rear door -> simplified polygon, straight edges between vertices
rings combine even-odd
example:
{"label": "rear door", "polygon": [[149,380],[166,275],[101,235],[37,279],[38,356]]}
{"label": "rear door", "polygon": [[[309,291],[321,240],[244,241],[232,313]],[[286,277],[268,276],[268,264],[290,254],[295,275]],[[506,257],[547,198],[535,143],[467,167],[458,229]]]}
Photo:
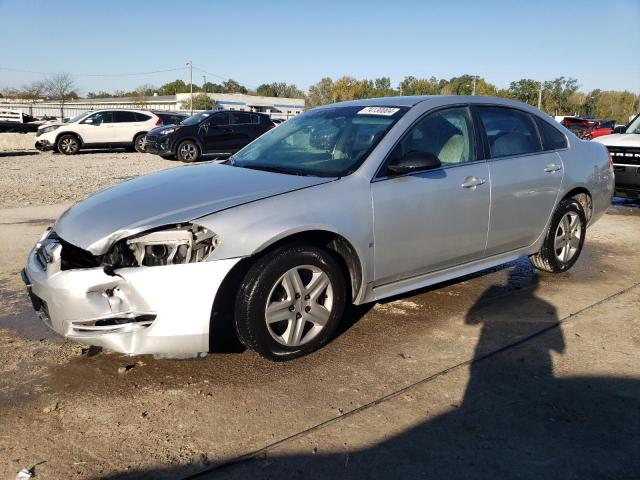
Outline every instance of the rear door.
{"label": "rear door", "polygon": [[230,125],[230,112],[218,112],[213,114],[210,118],[199,125],[198,130],[198,136],[204,146],[205,152],[214,153],[228,153],[233,151],[233,131]]}
{"label": "rear door", "polygon": [[485,147],[490,154],[489,167],[491,182],[491,208],[486,256],[495,255],[531,245],[542,233],[557,200],[563,176],[563,167],[561,157],[553,150],[544,150],[533,114],[513,108],[492,106],[476,106],[475,110],[484,134]]}
{"label": "rear door", "polygon": [[248,144],[257,136],[256,129],[256,124],[252,122],[252,115],[247,112],[234,112],[230,112],[230,127],[232,130],[232,147],[234,150],[238,150]]}
{"label": "rear door", "polygon": [[128,143],[133,142],[134,135],[143,129],[144,129],[144,122],[138,121],[134,112],[130,111],[114,111],[114,124],[115,124],[112,142],[117,143]]}

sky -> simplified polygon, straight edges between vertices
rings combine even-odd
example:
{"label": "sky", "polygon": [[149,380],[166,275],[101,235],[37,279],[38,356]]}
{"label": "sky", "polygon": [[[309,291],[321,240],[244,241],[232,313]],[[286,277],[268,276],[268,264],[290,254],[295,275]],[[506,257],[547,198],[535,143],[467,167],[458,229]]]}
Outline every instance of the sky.
{"label": "sky", "polygon": [[[215,83],[231,77],[250,88],[274,81],[292,83],[305,90],[326,75],[335,79],[344,75],[371,79],[389,75],[394,86],[406,76],[448,78],[465,74],[478,75],[502,89],[520,78],[548,80],[561,76],[577,78],[584,92],[592,89],[640,91],[640,0],[591,1],[451,0],[386,0],[244,1],[192,0],[188,2],[160,0],[147,1],[135,0],[82,1],[68,0],[0,0],[0,87],[17,87],[55,72],[72,73],[80,93],[133,89],[142,84],[160,85],[178,78],[188,82],[189,72],[184,63],[193,60],[194,83],[202,84],[202,74]],[[171,69],[179,70],[142,75],[113,76]]]}

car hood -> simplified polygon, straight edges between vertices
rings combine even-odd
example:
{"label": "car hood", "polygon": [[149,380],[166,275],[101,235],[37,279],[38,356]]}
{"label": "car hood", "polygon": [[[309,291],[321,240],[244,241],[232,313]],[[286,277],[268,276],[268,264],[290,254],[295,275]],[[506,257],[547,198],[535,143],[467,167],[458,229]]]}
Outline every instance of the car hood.
{"label": "car hood", "polygon": [[627,146],[640,147],[640,134],[613,134],[599,137],[593,140],[608,146]]}
{"label": "car hood", "polygon": [[55,121],[50,121],[43,124],[38,127],[38,129],[41,129],[52,126],[60,126],[65,125],[65,123],[60,121],[54,120]]}
{"label": "car hood", "polygon": [[158,135],[160,131],[164,130],[165,129],[174,127],[187,128],[187,126],[174,124],[165,124],[167,125],[163,125],[156,127],[153,128],[146,134],[151,136]]}
{"label": "car hood", "polygon": [[298,176],[254,170],[213,163],[206,163],[180,167],[135,178],[103,190],[74,205],[59,218],[54,227],[58,237],[97,256],[106,253],[113,243],[123,238],[157,227],[191,221],[203,216],[256,200],[332,181],[332,178]]}

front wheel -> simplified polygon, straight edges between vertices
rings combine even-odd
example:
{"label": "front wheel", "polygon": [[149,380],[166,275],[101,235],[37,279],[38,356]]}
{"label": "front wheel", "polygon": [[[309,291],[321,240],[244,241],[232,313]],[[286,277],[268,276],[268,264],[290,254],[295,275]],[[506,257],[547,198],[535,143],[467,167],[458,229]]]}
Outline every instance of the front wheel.
{"label": "front wheel", "polygon": [[550,226],[540,251],[529,258],[536,269],[548,272],[557,273],[566,271],[574,265],[580,254],[584,243],[586,232],[586,216],[583,208],[577,200],[570,198],[561,201],[553,215]]}
{"label": "front wheel", "polygon": [[184,162],[193,162],[197,160],[200,155],[200,151],[198,145],[192,141],[184,141],[178,145],[176,152],[177,159]]}
{"label": "front wheel", "polygon": [[56,143],[56,147],[59,152],[68,155],[72,155],[78,153],[80,147],[80,143],[77,137],[74,135],[67,134],[60,137]]}
{"label": "front wheel", "polygon": [[259,259],[249,270],[241,284],[235,301],[235,322],[239,339],[246,346],[269,360],[282,361],[308,354],[324,345],[333,335],[343,315],[346,299],[346,284],[343,270],[332,254],[324,249],[309,245],[292,245],[279,248]]}

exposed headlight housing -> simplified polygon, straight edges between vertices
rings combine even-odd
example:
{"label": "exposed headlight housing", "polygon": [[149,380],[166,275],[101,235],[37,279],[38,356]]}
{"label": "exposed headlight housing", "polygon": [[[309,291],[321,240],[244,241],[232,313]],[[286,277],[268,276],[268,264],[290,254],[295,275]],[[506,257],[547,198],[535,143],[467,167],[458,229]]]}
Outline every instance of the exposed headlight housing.
{"label": "exposed headlight housing", "polygon": [[182,224],[172,227],[148,232],[117,242],[103,258],[103,265],[115,268],[139,266],[154,266],[182,264],[200,262],[207,258],[217,245],[218,241],[215,233],[201,226],[192,224]]}

